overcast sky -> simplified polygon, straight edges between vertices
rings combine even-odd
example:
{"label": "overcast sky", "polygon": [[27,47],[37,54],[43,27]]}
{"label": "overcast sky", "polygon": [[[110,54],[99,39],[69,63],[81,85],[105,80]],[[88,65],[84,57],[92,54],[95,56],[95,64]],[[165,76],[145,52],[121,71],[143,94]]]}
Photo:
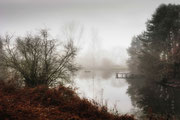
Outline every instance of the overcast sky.
{"label": "overcast sky", "polygon": [[[98,32],[98,37],[100,41],[102,49],[109,52],[110,55],[115,49],[115,52],[120,51],[123,57],[127,58],[125,51],[130,45],[131,39],[134,35],[140,34],[145,28],[146,19],[150,19],[152,14],[155,10],[160,4],[165,3],[179,4],[180,0],[0,0],[0,34],[3,34],[7,32],[14,33],[19,35],[24,34],[28,31],[32,31],[41,28],[46,27],[50,28],[50,32],[54,35],[58,34],[62,25],[67,23],[73,21],[77,22],[83,25],[87,31],[93,28]],[[86,41],[86,39],[83,40]]]}

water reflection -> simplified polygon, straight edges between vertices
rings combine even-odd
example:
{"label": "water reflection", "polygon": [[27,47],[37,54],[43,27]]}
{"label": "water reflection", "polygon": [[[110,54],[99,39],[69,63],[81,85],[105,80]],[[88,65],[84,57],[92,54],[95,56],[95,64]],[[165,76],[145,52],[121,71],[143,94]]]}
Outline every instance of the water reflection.
{"label": "water reflection", "polygon": [[175,88],[164,85],[160,84],[162,83],[153,82],[147,79],[143,78],[139,79],[131,79],[127,80],[129,84],[128,93],[131,97],[132,103],[133,105],[138,107],[142,109],[144,114],[149,115],[149,114],[153,114],[157,116],[166,116],[170,118],[170,117],[175,116],[179,119],[180,111],[180,93],[179,95],[180,89]]}
{"label": "water reflection", "polygon": [[104,71],[92,70],[94,71],[81,70],[75,79],[76,86],[79,88],[77,92],[81,95],[79,96],[85,97],[89,99],[93,99],[97,101],[98,103],[103,104],[108,104],[108,107],[112,109],[112,108],[116,107],[119,112],[122,113],[129,113],[137,115],[135,116],[140,116],[140,114],[142,118],[143,113],[145,114],[149,114],[148,112],[159,115],[166,115],[171,114],[178,116],[180,113],[180,89],[175,89],[170,87],[164,86],[160,84],[154,83],[149,82],[143,78],[133,79],[116,79],[115,76],[116,71],[108,72],[106,77],[104,77],[105,73]]}
{"label": "water reflection", "polygon": [[128,84],[125,79],[116,79],[115,76],[115,71],[113,71],[110,73],[109,71],[105,72],[99,71],[98,70],[92,71],[83,70],[79,72],[75,80],[76,85],[79,89],[78,90],[79,94],[83,97],[96,100],[98,103],[103,104],[107,104],[110,109],[111,107],[111,109],[115,107],[121,113],[130,113],[133,108],[130,98],[127,93],[126,94],[128,88]]}

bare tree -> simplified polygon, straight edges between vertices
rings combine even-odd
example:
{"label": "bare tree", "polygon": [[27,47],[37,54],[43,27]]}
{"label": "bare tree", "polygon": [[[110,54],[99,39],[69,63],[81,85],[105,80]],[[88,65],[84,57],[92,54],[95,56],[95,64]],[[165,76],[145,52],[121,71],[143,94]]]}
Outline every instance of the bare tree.
{"label": "bare tree", "polygon": [[71,21],[73,22],[70,22],[62,26],[62,33],[61,38],[63,38],[65,40],[72,40],[75,45],[75,46],[79,48],[83,46],[84,42],[83,40],[84,34],[84,29],[83,25],[80,24],[76,22]]}
{"label": "bare tree", "polygon": [[[6,71],[5,67],[0,64],[0,80],[4,80],[6,77]],[[0,37],[0,63],[2,63],[2,62],[3,48],[2,39]]]}
{"label": "bare tree", "polygon": [[53,39],[49,39],[49,35],[47,31],[48,30],[42,30],[40,31],[40,35],[32,35],[30,34],[23,38],[18,37],[18,38],[14,39],[16,40],[14,45],[10,44],[11,37],[8,36],[4,39],[5,43],[3,58],[3,65],[11,69],[15,70],[21,75],[26,86],[30,87],[34,87],[38,85],[46,85],[50,86],[55,84],[58,82],[71,82],[71,75],[75,73],[78,69],[77,65],[74,63],[74,59],[76,55],[77,51],[77,50],[74,46],[72,41],[68,41],[65,45],[58,46],[56,43],[57,41]]}

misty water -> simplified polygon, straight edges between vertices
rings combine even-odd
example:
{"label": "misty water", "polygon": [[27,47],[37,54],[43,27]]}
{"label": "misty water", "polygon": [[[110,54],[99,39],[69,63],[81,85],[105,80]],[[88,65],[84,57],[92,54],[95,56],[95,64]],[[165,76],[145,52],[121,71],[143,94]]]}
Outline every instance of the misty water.
{"label": "misty water", "polygon": [[119,113],[131,113],[131,111],[133,108],[129,95],[126,93],[128,88],[128,84],[125,79],[118,79],[114,76],[116,76],[116,72],[115,71],[110,73],[108,72],[95,70],[91,71],[82,70],[80,71],[79,71],[75,79],[75,84],[78,89],[79,96],[87,98],[91,100],[93,99],[100,104],[107,105],[109,109],[113,110],[112,109],[114,108],[117,109]]}

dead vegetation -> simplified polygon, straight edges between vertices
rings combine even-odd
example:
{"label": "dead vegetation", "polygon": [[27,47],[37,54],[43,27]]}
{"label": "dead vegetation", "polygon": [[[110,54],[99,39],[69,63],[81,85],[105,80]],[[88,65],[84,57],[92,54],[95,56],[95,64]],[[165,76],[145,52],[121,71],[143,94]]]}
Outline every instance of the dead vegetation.
{"label": "dead vegetation", "polygon": [[134,120],[133,116],[125,115],[120,116],[109,113],[106,107],[101,107],[97,104],[95,102],[91,102],[86,99],[82,99],[79,97],[77,95],[71,88],[60,86],[56,89],[51,89],[45,86],[40,86],[33,88],[18,88],[11,84],[6,84],[2,82],[0,84],[0,119],[3,120]]}

